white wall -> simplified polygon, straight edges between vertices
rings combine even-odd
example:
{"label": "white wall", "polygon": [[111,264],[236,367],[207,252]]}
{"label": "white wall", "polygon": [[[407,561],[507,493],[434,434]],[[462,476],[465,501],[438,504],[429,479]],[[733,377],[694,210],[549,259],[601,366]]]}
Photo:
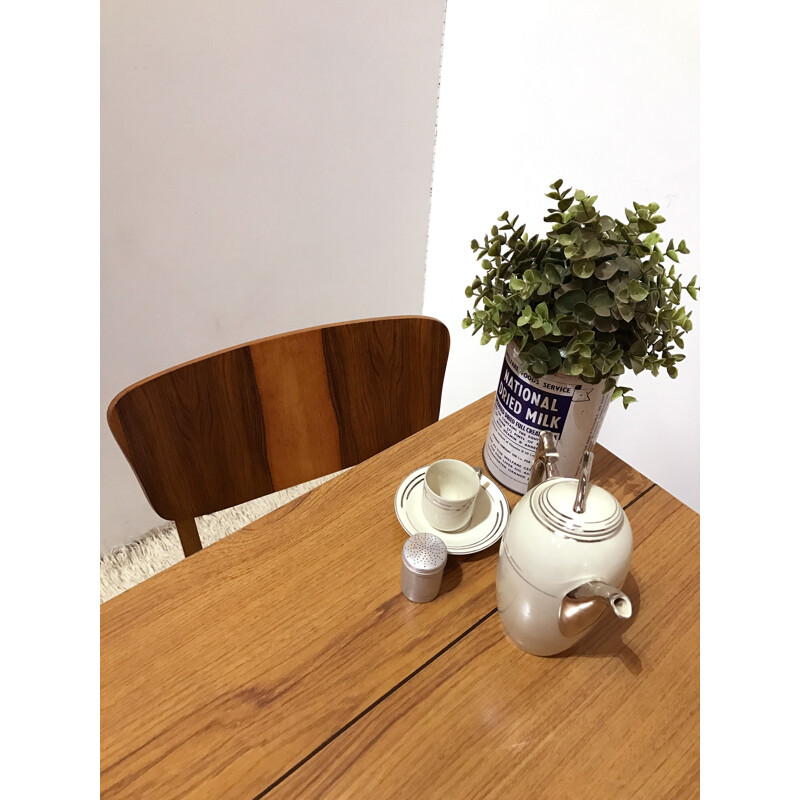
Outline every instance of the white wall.
{"label": "white wall", "polygon": [[101,117],[102,209],[101,551],[130,540],[159,522],[107,429],[104,410],[117,391],[153,372],[220,348],[282,331],[347,319],[421,311],[444,0],[349,0],[335,4],[317,0],[130,0],[123,2],[102,3]]}
{"label": "white wall", "polygon": [[[666,237],[685,238],[693,253],[681,262],[686,274],[702,276],[699,228],[699,16],[697,0],[654,3],[629,0],[577,0],[528,3],[524,0],[464,1],[448,5],[442,68],[424,310],[449,324],[452,342],[441,413],[449,413],[496,388],[502,355],[461,329],[461,320],[471,304],[462,291],[479,270],[468,243],[486,233],[502,210],[520,214],[530,233],[547,230],[545,193],[555,178],[599,196],[597,206],[605,212],[620,216],[632,200],[661,203]],[[699,510],[699,352],[703,293],[698,304],[688,301],[696,327],[686,338],[686,355],[677,380],[649,374],[629,377],[639,401],[625,412],[619,402],[612,403],[599,441],[690,506]]]}

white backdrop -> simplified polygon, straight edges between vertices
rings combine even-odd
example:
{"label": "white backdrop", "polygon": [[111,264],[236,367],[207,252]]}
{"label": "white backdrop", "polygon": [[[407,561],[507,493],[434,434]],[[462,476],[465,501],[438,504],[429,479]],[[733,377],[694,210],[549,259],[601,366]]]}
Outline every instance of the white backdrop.
{"label": "white backdrop", "polygon": [[105,410],[113,396],[130,383],[188,359],[255,338],[317,324],[373,316],[417,313],[421,311],[444,0],[349,0],[331,5],[317,0],[132,0],[102,3],[101,115],[102,157],[101,214],[102,305],[101,452],[101,551],[130,540],[159,522],[107,429]]}
{"label": "white backdrop", "polygon": [[[361,0],[330,6],[311,0],[296,2],[139,0],[102,4],[102,211],[101,550],[126,542],[158,522],[108,431],[103,412],[116,392],[141,377],[203,353],[261,336],[319,323],[383,314],[423,312],[443,319],[451,329],[452,346],[442,405],[443,416],[496,388],[501,355],[460,329],[469,302],[462,291],[478,270],[468,243],[486,232],[503,209],[518,213],[532,231],[544,227],[547,185],[558,177],[598,196],[602,211],[619,215],[632,200],[661,203],[666,237],[685,238],[693,252],[684,262],[688,274],[699,273],[698,3],[649,4],[625,0],[546,2],[460,0],[447,8],[429,231],[428,212],[444,0],[376,4]],[[699,330],[689,334],[680,379],[630,377],[640,401],[627,411],[613,403],[599,441],[690,505],[699,509]],[[423,300],[426,231],[428,244]]]}
{"label": "white backdrop", "polygon": [[[702,279],[699,233],[699,23],[697,0],[651,3],[632,0],[580,0],[527,3],[523,0],[463,1],[448,4],[442,67],[424,309],[449,324],[452,342],[441,413],[446,414],[497,388],[502,355],[461,329],[461,320],[471,304],[462,291],[479,270],[468,243],[474,238],[481,239],[504,209],[528,223],[528,233],[546,230],[547,186],[559,177],[568,185],[599,195],[597,206],[603,212],[621,217],[632,202],[659,202],[667,223],[660,227],[665,238],[686,239],[692,253],[682,259],[681,269]],[[599,441],[694,509],[699,510],[699,396],[701,291],[699,304],[688,301],[696,327],[686,338],[686,355],[677,380],[648,374],[626,378],[639,400],[625,411],[617,401],[611,405]]]}

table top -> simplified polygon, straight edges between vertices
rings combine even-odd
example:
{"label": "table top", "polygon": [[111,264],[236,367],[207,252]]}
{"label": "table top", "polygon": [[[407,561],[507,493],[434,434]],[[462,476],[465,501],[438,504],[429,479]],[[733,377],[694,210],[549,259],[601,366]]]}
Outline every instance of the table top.
{"label": "table top", "polygon": [[[428,604],[409,603],[400,592],[400,551],[407,536],[394,515],[394,493],[405,476],[418,467],[447,456],[480,465],[494,395],[489,395],[101,606],[101,790],[104,798],[365,797],[517,797],[562,798],[579,793],[594,797],[688,798],[699,795],[699,516],[599,445],[596,449],[592,480],[612,492],[625,507],[634,531],[633,567],[623,587],[634,603],[634,618],[624,623],[609,614],[569,653],[543,659],[521,652],[505,637],[496,609],[495,584],[498,544],[476,555],[449,557],[440,597]],[[512,508],[520,496],[504,490]]]}

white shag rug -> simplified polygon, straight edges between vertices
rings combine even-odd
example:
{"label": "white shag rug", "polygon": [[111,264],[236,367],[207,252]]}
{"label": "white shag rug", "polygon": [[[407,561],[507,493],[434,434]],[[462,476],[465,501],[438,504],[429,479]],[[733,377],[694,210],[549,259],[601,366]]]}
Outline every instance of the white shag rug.
{"label": "white shag rug", "polygon": [[[183,559],[183,552],[174,522],[170,522],[150,530],[137,540],[123,547],[117,548],[102,555],[100,561],[100,603],[106,601]],[[201,543],[205,547],[230,534],[347,470],[342,471],[298,485],[213,514],[196,518]]]}

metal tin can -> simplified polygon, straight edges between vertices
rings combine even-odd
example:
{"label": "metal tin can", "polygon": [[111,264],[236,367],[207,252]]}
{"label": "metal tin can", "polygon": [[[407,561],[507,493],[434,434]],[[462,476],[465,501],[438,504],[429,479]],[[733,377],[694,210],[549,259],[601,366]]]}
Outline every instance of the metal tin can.
{"label": "metal tin can", "polygon": [[611,393],[604,393],[602,384],[587,384],[579,377],[569,376],[561,372],[539,378],[532,376],[521,369],[516,341],[507,346],[488,434],[483,453],[487,469],[502,485],[520,494],[525,494],[540,434],[543,430],[552,432],[558,444],[560,474],[565,477],[578,477],[583,452],[593,448],[611,399]]}

